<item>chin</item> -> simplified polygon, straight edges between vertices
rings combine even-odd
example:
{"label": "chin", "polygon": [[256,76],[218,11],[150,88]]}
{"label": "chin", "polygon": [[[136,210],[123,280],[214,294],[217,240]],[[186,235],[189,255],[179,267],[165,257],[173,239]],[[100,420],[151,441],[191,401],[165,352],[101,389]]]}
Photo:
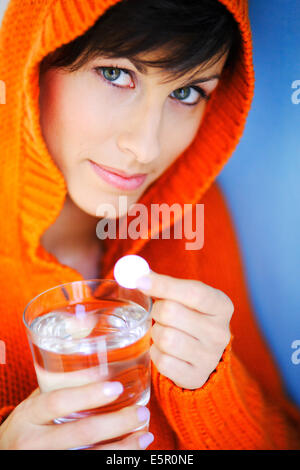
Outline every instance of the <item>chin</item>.
{"label": "chin", "polygon": [[115,219],[120,218],[126,214],[128,209],[133,202],[137,201],[135,197],[131,202],[129,197],[127,195],[127,199],[128,203],[126,207],[122,207],[122,204],[119,204],[119,196],[126,196],[125,194],[118,194],[120,195],[104,193],[100,195],[97,191],[94,198],[91,194],[91,192],[88,194],[81,191],[74,191],[70,188],[68,191],[69,196],[75,206],[77,206],[80,210],[89,215],[96,218],[100,218]]}

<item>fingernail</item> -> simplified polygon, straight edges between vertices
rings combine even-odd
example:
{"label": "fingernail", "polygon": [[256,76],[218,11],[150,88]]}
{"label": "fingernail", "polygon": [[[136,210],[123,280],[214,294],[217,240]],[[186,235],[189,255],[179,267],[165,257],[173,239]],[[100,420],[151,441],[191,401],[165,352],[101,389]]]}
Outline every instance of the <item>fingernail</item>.
{"label": "fingernail", "polygon": [[137,411],[138,419],[140,422],[147,421],[148,421],[149,417],[150,417],[150,413],[147,407],[139,407]]}
{"label": "fingernail", "polygon": [[153,441],[154,439],[154,435],[151,433],[147,433],[143,435],[139,438],[139,444],[142,449],[144,449],[150,445]]}
{"label": "fingernail", "polygon": [[103,391],[104,395],[109,396],[118,395],[122,393],[123,391],[123,385],[119,382],[105,382],[103,385]]}
{"label": "fingernail", "polygon": [[138,278],[136,282],[136,287],[142,289],[147,290],[151,288],[151,280],[148,276],[144,276],[139,278]]}

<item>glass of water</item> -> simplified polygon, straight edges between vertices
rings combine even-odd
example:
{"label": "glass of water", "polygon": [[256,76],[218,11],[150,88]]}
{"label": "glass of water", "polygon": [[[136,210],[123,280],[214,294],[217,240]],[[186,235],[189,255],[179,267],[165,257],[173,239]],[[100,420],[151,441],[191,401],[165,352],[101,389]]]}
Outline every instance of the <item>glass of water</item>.
{"label": "glass of water", "polygon": [[[76,413],[56,419],[57,423],[69,422],[89,415],[116,411],[131,405],[147,405],[150,398],[151,372],[150,351],[150,336],[152,300],[138,289],[123,288],[114,280],[97,279],[71,282],[54,287],[38,295],[26,306],[23,317],[41,393],[61,388],[78,386],[98,381],[120,381],[124,389],[121,395],[111,404],[97,408]],[[135,430],[147,430],[149,423]],[[117,441],[125,437],[121,436],[105,443]]]}

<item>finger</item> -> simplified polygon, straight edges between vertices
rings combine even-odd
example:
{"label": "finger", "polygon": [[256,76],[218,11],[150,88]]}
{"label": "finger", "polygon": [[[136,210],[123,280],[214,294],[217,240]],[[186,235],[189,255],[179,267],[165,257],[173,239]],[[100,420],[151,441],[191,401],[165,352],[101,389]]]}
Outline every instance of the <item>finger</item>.
{"label": "finger", "polygon": [[151,345],[150,352],[151,359],[159,372],[163,375],[167,377],[179,387],[193,390],[202,387],[207,380],[212,371],[215,369],[216,363],[213,355],[205,353],[203,355],[203,361],[200,368],[179,359],[163,353],[153,344]]}
{"label": "finger", "polygon": [[211,336],[217,334],[218,330],[222,331],[223,328],[229,329],[229,319],[221,317],[210,317],[208,322],[207,315],[203,315],[198,311],[192,310],[177,302],[169,300],[156,300],[153,304],[151,312],[151,315],[154,320],[162,325],[172,327],[184,332],[200,341],[203,344],[211,344]]}
{"label": "finger", "polygon": [[128,437],[117,442],[104,445],[94,446],[89,450],[138,450],[145,449],[153,442],[154,438],[153,433],[145,433],[141,431],[141,432],[134,433]]}
{"label": "finger", "polygon": [[200,387],[207,379],[207,375],[206,370],[197,372],[197,382],[196,386],[194,380],[195,372],[195,367],[190,364],[186,362],[171,356],[163,353],[152,343],[150,350],[151,359],[157,369],[160,373],[174,382],[178,386],[183,388],[187,388],[191,389]]}
{"label": "finger", "polygon": [[152,328],[151,333],[155,345],[161,353],[174,357],[191,365],[197,368],[201,367],[204,370],[210,370],[214,369],[222,355],[230,339],[228,335],[223,331],[214,331],[214,335],[209,331],[209,338],[205,343],[198,340],[185,333],[173,328],[166,327],[156,322]]}
{"label": "finger", "polygon": [[33,424],[46,424],[51,422],[55,419],[67,416],[73,413],[106,405],[115,400],[123,391],[123,387],[121,383],[117,382],[99,382],[77,387],[60,389],[38,395],[29,397],[23,404],[23,410],[26,407],[28,421]]}
{"label": "finger", "polygon": [[171,327],[185,332],[198,340],[202,336],[203,332],[202,326],[206,319],[202,322],[200,317],[201,313],[191,309],[175,301],[169,300],[156,300],[153,304],[151,312],[151,315],[154,320],[162,325]]}
{"label": "finger", "polygon": [[201,360],[201,345],[198,340],[185,333],[174,328],[168,327],[156,323],[152,328],[151,333],[155,346],[163,353],[164,353],[193,365],[199,364]]}
{"label": "finger", "polygon": [[149,422],[150,411],[147,408],[139,406],[130,406],[114,412],[91,415],[85,418],[79,419],[75,421],[66,423],[47,426],[47,440],[50,450],[54,449],[59,450],[80,448],[86,446],[88,446],[129,434],[141,427],[146,426]]}
{"label": "finger", "polygon": [[27,398],[32,398],[40,394],[41,393],[39,387],[35,389]]}
{"label": "finger", "polygon": [[[227,313],[232,315],[234,307],[230,299],[220,290],[212,287],[200,281],[175,278],[170,276],[156,273],[152,270],[149,275],[145,276],[137,281],[137,287],[148,295],[159,298],[173,300],[178,302],[192,309],[194,309],[203,313],[213,315],[222,315]],[[141,285],[141,280],[146,278],[149,280],[149,287],[146,288]]]}

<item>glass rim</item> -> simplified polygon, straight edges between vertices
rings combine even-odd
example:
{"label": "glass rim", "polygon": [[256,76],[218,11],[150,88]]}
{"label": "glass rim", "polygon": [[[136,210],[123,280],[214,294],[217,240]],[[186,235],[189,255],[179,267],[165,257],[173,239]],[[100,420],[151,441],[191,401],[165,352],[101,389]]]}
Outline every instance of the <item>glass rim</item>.
{"label": "glass rim", "polygon": [[87,338],[75,338],[70,340],[70,342],[78,343],[91,342],[101,339],[114,338],[118,334],[127,334],[129,333],[145,322],[150,315],[153,305],[153,301],[151,297],[143,293],[140,289],[136,288],[127,288],[118,284],[116,280],[112,279],[96,278],[92,279],[73,281],[67,282],[50,288],[38,294],[28,302],[24,309],[22,317],[23,318],[23,322],[27,330],[38,338],[55,338],[55,340],[59,342],[66,341],[66,339],[47,335],[47,336],[37,333],[33,332],[25,317],[28,310],[34,301],[51,291],[67,286],[78,283],[103,282],[108,282],[113,283],[122,288],[133,291],[134,290],[138,290],[143,296],[149,300],[149,309],[144,309],[147,314],[141,319],[131,328],[121,329],[113,333],[109,333],[98,336]]}

